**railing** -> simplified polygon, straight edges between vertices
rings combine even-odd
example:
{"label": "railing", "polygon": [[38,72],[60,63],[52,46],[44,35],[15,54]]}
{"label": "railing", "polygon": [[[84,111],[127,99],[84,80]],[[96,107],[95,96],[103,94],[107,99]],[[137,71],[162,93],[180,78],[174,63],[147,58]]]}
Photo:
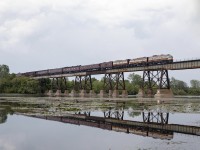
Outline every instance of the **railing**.
{"label": "railing", "polygon": [[198,60],[196,61],[200,60],[200,58],[186,58],[184,59],[174,59],[173,62],[186,62],[193,61]]}

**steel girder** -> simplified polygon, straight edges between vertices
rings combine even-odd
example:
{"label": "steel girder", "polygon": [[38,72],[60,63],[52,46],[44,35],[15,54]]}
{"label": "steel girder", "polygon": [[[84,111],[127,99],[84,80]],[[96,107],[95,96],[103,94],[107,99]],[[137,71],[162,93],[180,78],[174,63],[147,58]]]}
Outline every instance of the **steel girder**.
{"label": "steel girder", "polygon": [[86,90],[88,92],[90,90],[92,90],[92,84],[91,75],[87,75],[85,76],[76,76],[75,79],[74,86],[74,90],[78,91],[81,90]]}
{"label": "steel girder", "polygon": [[168,123],[169,117],[169,113],[161,112],[142,112],[143,120],[143,122],[152,123],[169,124]]}
{"label": "steel girder", "polygon": [[114,118],[119,120],[123,120],[124,114],[124,110],[123,109],[121,110],[112,110],[110,109],[107,111],[102,112],[104,113],[104,118]]}
{"label": "steel girder", "polygon": [[124,76],[124,72],[118,72],[120,73],[112,74],[105,74],[104,81],[104,89],[107,93],[109,90],[125,90],[125,85]]}
{"label": "steel girder", "polygon": [[153,94],[153,89],[170,89],[170,85],[168,73],[168,70],[163,70],[151,71],[147,70],[149,71],[144,71],[143,74],[143,78],[142,89],[144,90],[145,94]]}

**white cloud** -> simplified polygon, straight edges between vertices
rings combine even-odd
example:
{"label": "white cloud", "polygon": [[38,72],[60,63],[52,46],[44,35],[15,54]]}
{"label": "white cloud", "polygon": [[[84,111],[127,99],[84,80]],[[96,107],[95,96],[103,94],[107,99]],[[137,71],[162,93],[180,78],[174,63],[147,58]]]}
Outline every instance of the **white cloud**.
{"label": "white cloud", "polygon": [[[23,52],[26,50],[24,49],[19,49],[17,48],[18,44],[24,44],[26,43],[22,43],[28,36],[33,34],[34,30],[35,27],[36,29],[37,24],[37,20],[32,19],[28,20],[24,20],[16,19],[15,20],[11,20],[4,22],[4,24],[0,27],[0,31],[1,37],[0,36],[1,41],[0,42],[1,50],[15,52]],[[21,45],[24,46],[26,45]]]}

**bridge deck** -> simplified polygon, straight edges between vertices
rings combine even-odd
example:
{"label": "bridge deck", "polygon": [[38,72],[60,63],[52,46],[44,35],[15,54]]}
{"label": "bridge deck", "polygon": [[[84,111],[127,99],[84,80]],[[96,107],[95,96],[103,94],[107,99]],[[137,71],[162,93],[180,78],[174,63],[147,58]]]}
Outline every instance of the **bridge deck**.
{"label": "bridge deck", "polygon": [[32,77],[36,79],[45,78],[55,78],[64,77],[81,76],[90,75],[105,74],[121,72],[132,72],[148,70],[163,70],[161,69],[170,70],[180,70],[191,69],[195,69],[200,68],[200,59],[197,60],[181,61],[174,62],[169,64],[157,65],[148,66],[140,67],[133,67],[127,68],[113,69],[101,71],[82,72],[77,73],[63,74],[52,75],[44,76]]}

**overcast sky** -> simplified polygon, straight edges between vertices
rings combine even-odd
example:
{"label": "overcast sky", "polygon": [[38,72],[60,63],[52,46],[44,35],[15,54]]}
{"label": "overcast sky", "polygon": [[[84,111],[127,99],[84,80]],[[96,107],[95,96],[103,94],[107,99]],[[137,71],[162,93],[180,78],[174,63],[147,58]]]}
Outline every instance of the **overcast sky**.
{"label": "overcast sky", "polygon": [[[56,0],[19,0],[15,1],[11,0],[0,0],[0,64],[6,64],[10,66],[11,71],[16,73],[43,69],[83,64],[88,64],[120,59],[135,58],[143,56],[150,56],[156,54],[172,54],[175,59],[184,59],[200,57],[200,0]],[[180,79],[189,80],[193,78],[200,79],[200,70],[188,71],[170,72],[170,76],[174,76]]]}

